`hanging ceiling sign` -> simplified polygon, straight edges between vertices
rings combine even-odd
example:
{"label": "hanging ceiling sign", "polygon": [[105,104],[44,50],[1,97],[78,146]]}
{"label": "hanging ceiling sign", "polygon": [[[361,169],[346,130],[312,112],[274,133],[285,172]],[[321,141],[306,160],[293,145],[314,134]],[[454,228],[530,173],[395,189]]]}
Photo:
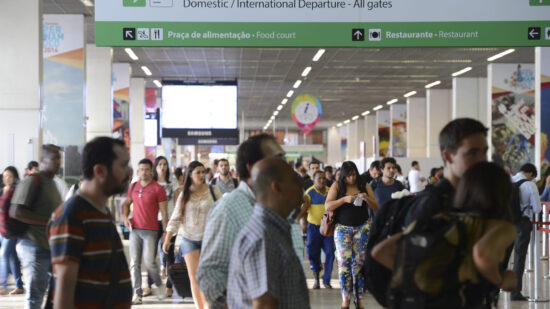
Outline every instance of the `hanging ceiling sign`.
{"label": "hanging ceiling sign", "polygon": [[302,94],[297,97],[294,101],[291,110],[291,115],[293,119],[300,129],[306,134],[308,134],[320,120],[322,113],[322,108],[319,100],[315,96],[308,94]]}
{"label": "hanging ceiling sign", "polygon": [[95,0],[95,41],[97,46],[142,46],[281,47],[437,47],[460,46],[550,46],[550,0],[424,0],[420,1],[402,0]]}

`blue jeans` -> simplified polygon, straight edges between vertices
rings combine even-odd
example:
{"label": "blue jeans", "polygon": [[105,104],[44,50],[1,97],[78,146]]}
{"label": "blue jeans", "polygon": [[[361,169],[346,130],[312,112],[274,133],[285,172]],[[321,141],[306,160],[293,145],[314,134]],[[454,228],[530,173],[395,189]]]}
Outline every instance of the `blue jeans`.
{"label": "blue jeans", "polygon": [[325,268],[323,277],[323,281],[325,284],[330,283],[331,275],[335,258],[334,253],[335,248],[334,245],[334,237],[325,237],[320,234],[320,226],[312,224],[308,222],[307,225],[307,238],[306,249],[310,264],[310,269],[316,273],[320,273],[322,269],[321,256],[321,248],[326,255],[325,264]]}
{"label": "blue jeans", "polygon": [[16,252],[17,239],[10,239],[4,238],[0,236],[1,247],[0,250],[0,288],[6,289],[7,285],[7,280],[10,270],[14,278],[16,288],[22,289],[23,287],[21,276],[20,262]]}
{"label": "blue jeans", "polygon": [[25,308],[30,309],[38,309],[42,307],[43,300],[49,285],[51,270],[51,258],[50,251],[41,247],[29,239],[19,239],[16,248],[17,253],[21,261],[21,266],[23,271],[23,275],[27,283],[26,296],[26,304]]}

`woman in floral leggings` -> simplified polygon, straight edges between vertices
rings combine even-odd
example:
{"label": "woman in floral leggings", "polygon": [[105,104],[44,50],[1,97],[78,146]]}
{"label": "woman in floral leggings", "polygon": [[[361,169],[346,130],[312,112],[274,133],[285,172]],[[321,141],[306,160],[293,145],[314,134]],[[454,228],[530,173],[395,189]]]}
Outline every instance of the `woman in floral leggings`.
{"label": "woman in floral leggings", "polygon": [[334,211],[336,224],[335,235],[335,242],[339,276],[342,289],[342,308],[349,308],[352,294],[354,295],[355,308],[362,308],[363,277],[361,270],[365,259],[367,238],[369,228],[368,219],[368,209],[377,210],[378,205],[371,187],[367,184],[362,185],[356,165],[352,161],[347,161],[342,164],[340,176],[331,187],[327,196],[325,207],[327,211]]}

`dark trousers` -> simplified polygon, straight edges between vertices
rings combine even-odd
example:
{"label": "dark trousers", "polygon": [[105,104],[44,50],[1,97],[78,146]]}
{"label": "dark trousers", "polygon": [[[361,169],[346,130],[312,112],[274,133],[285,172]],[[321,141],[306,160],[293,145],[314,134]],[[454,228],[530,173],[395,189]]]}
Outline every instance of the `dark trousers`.
{"label": "dark trousers", "polygon": [[312,224],[308,222],[307,225],[307,238],[306,249],[310,264],[310,269],[316,273],[320,273],[322,269],[321,256],[321,250],[323,250],[326,256],[323,283],[330,283],[331,275],[335,257],[334,253],[335,249],[333,236],[325,237],[320,234],[320,226]]}
{"label": "dark trousers", "polygon": [[515,256],[514,257],[514,265],[513,270],[516,275],[518,280],[518,284],[516,290],[513,291],[512,294],[517,294],[521,293],[522,287],[522,281],[525,265],[526,257],[531,235],[532,228],[532,224],[530,218],[524,217],[515,225],[517,230],[517,234],[514,245]]}

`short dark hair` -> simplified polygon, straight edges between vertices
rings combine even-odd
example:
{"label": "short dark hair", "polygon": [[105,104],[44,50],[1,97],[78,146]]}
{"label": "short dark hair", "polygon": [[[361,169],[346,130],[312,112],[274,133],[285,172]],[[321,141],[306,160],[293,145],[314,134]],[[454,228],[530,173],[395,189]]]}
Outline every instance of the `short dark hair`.
{"label": "short dark hair", "polygon": [[318,170],[320,171],[316,171],[313,175],[313,178],[315,178],[317,174],[322,174],[324,177],[324,171]]}
{"label": "short dark hair", "polygon": [[380,163],[380,168],[383,169],[385,168],[385,164],[389,163],[393,163],[391,164],[397,165],[396,160],[392,157],[386,157],[382,159]]}
{"label": "short dark hair", "polygon": [[256,135],[250,137],[242,143],[238,148],[237,152],[236,169],[240,179],[246,179],[250,178],[250,174],[247,168],[247,164],[251,166],[259,160],[263,159],[264,155],[262,151],[261,145],[264,140],[270,139],[275,141],[275,138],[271,135],[263,133]]}
{"label": "short dark hair", "polygon": [[227,159],[223,158],[218,160],[218,164],[221,162],[225,162],[229,163],[229,161]]}
{"label": "short dark hair", "polygon": [[457,118],[448,123],[441,131],[439,135],[439,143],[441,152],[447,150],[454,154],[460,145],[464,138],[471,135],[480,133],[486,136],[488,130],[482,123],[477,120],[469,118]]}
{"label": "short dark hair", "polygon": [[295,169],[299,169],[303,165],[301,160],[296,160],[295,165],[294,163],[294,167]]}
{"label": "short dark hair", "polygon": [[520,171],[526,173],[530,173],[535,177],[537,177],[537,170],[535,166],[531,163],[526,163],[520,167]]}
{"label": "short dark hair", "polygon": [[213,165],[216,165],[217,166],[221,160],[219,159],[214,159],[213,161]]}
{"label": "short dark hair", "polygon": [[321,162],[317,160],[313,159],[315,160],[310,160],[312,161],[308,162],[308,167],[311,167],[312,163],[313,164],[321,165]]}
{"label": "short dark hair", "polygon": [[180,167],[179,167],[175,169],[174,174],[177,180],[178,178],[179,180],[179,177],[183,176],[183,169]]}
{"label": "short dark hair", "polygon": [[46,144],[42,146],[41,157],[41,158],[45,158],[43,157],[51,155],[55,154],[59,154],[59,153],[61,149],[60,147],[52,144]]}
{"label": "short dark hair", "polygon": [[398,173],[401,174],[402,174],[402,170],[400,165],[398,164],[396,164],[396,168]]}
{"label": "short dark hair", "polygon": [[138,166],[142,164],[148,164],[152,169],[153,165],[153,163],[150,159],[146,158],[143,158],[145,159],[141,159],[138,163]]}
{"label": "short dark hair", "polygon": [[29,171],[36,167],[39,167],[39,163],[36,161],[32,161],[28,162],[27,166],[27,170],[29,170]]}
{"label": "short dark hair", "polygon": [[416,161],[412,161],[411,166],[412,167],[413,167],[419,164],[418,161],[414,160]]}
{"label": "short dark hair", "polygon": [[332,166],[328,165],[329,166],[325,166],[324,171],[324,172],[328,172],[333,173],[333,169]]}
{"label": "short dark hair", "polygon": [[380,170],[380,161],[378,160],[374,160],[376,161],[373,161],[370,165],[369,169],[373,169],[373,168],[377,170]]}
{"label": "short dark hair", "polygon": [[470,167],[464,174],[459,182],[454,201],[454,207],[463,211],[478,212],[491,218],[500,219],[511,221],[512,217],[509,204],[512,192],[512,185],[509,177],[502,167],[492,162],[479,162]]}
{"label": "short dark hair", "polygon": [[84,179],[89,180],[93,179],[94,175],[93,169],[96,164],[100,164],[105,165],[110,172],[112,166],[112,162],[117,158],[114,148],[115,145],[125,147],[124,141],[108,137],[96,137],[84,146],[82,154],[81,165]]}

